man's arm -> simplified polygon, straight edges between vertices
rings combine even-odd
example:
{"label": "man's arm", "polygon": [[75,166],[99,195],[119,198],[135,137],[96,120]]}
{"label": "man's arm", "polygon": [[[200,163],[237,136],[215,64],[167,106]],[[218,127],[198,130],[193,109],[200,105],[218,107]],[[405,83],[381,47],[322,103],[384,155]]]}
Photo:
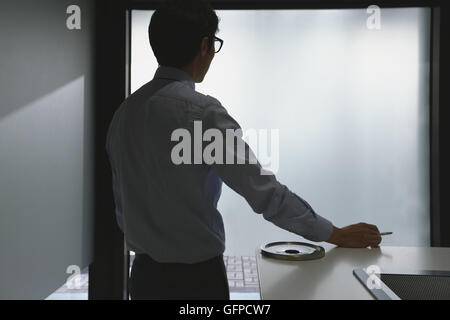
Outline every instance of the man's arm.
{"label": "man's arm", "polygon": [[[255,213],[263,213],[264,218],[281,228],[294,233],[312,241],[326,241],[341,246],[357,247],[376,246],[382,240],[375,225],[360,224],[346,227],[341,229],[334,227],[331,222],[317,214],[307,202],[291,191],[284,185],[277,181],[275,175],[262,175],[260,165],[252,151],[242,138],[242,133],[235,135],[235,143],[231,145],[225,144],[226,130],[231,129],[240,131],[240,126],[219,103],[208,106],[203,112],[203,126],[205,130],[212,128],[220,130],[224,138],[223,163],[211,165],[224,182],[232,189],[245,198]],[[238,152],[234,145],[244,144],[246,153]],[[233,164],[226,164],[227,155],[234,159]]]}
{"label": "man's arm", "polygon": [[[223,164],[212,164],[212,167],[226,184],[237,193],[244,197],[255,213],[262,213],[264,218],[281,228],[299,235],[313,241],[324,241],[330,238],[334,227],[331,222],[315,213],[309,204],[278,181],[274,175],[261,175],[261,165],[256,161],[249,163],[251,159],[257,160],[252,151],[242,139],[242,135],[236,134],[234,145],[243,144],[246,152],[242,155],[234,147],[224,143]],[[205,130],[212,128],[220,130],[225,138],[227,129],[239,130],[240,126],[227,112],[221,105],[213,104],[205,109],[203,119],[203,126]],[[225,160],[231,152],[234,164],[226,164]],[[246,164],[237,164],[244,162]]]}

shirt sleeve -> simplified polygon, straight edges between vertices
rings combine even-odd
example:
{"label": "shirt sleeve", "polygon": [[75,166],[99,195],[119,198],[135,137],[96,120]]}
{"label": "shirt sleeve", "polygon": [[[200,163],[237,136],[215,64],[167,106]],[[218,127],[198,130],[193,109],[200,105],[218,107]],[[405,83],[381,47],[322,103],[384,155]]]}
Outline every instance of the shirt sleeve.
{"label": "shirt sleeve", "polygon": [[[262,167],[252,151],[242,138],[241,126],[231,117],[223,106],[216,99],[217,103],[212,103],[205,108],[202,119],[204,129],[218,129],[224,138],[223,149],[223,162],[210,164],[224,182],[237,193],[244,197],[255,213],[261,214],[268,221],[283,229],[301,236],[309,240],[318,242],[328,240],[334,227],[331,222],[317,214],[307,202],[279,182],[273,174],[261,174]],[[234,130],[234,144],[225,143],[226,130]],[[245,153],[236,151],[239,144],[245,145]],[[225,161],[226,156],[233,159],[232,163]]]}

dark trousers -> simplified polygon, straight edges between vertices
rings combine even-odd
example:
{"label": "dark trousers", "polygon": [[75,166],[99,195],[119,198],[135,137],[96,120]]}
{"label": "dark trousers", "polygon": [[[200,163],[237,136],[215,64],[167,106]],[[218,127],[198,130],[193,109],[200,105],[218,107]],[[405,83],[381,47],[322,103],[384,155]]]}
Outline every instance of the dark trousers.
{"label": "dark trousers", "polygon": [[181,299],[179,300],[202,299],[229,300],[229,290],[226,269],[223,259],[223,254],[212,259],[202,262],[193,264],[173,263],[160,263],[153,260],[150,256],[143,254],[136,254],[132,267],[129,285],[129,289],[132,300],[152,300],[156,299],[163,300]]}

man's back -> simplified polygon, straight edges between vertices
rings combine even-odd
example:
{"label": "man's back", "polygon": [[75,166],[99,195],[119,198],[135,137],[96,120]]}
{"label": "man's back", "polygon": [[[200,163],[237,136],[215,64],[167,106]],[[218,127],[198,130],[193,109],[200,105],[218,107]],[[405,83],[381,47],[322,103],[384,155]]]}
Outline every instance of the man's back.
{"label": "man's back", "polygon": [[160,67],[152,80],[129,97],[116,112],[110,126],[106,147],[109,155],[113,176],[113,186],[118,224],[124,232],[129,249],[141,253],[146,253],[159,262],[180,262],[191,263],[205,260],[223,253],[224,249],[224,229],[221,215],[216,209],[222,182],[211,167],[204,165],[175,165],[171,159],[171,150],[175,143],[170,138],[175,129],[184,128],[192,132],[194,121],[201,120],[204,109],[211,103],[218,103],[215,99],[196,92],[194,83],[188,75],[179,69],[168,67]]}

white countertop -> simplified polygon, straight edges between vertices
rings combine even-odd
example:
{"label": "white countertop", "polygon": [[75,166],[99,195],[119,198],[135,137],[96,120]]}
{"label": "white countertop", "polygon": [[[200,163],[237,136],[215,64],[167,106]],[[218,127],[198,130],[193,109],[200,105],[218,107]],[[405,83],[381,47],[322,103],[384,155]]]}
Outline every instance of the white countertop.
{"label": "white countertop", "polygon": [[366,268],[371,265],[377,265],[382,271],[395,270],[405,271],[424,270],[443,270],[450,271],[450,248],[420,247],[391,247],[385,246],[373,249],[366,248],[362,249],[341,248],[325,243],[319,244],[326,249],[326,256],[318,260],[306,261],[294,261],[278,260],[262,256],[258,247],[256,253],[261,299],[271,300],[336,299],[374,299],[367,290],[353,274],[353,269]]}

